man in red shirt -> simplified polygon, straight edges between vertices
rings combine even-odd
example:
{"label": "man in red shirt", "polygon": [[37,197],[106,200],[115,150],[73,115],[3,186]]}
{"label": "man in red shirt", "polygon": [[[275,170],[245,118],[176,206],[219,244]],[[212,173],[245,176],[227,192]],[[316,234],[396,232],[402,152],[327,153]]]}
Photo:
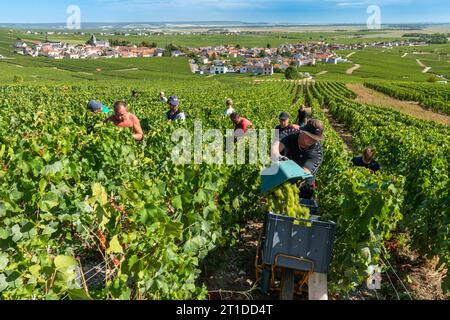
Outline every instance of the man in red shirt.
{"label": "man in red shirt", "polygon": [[122,128],[133,128],[133,136],[136,141],[143,141],[144,135],[139,119],[133,114],[128,111],[128,107],[125,101],[117,101],[114,106],[115,111],[114,115],[105,120],[105,123],[109,122],[113,122],[117,127]]}
{"label": "man in red shirt", "polygon": [[254,129],[254,127],[252,123],[249,120],[242,117],[238,114],[236,113],[232,113],[230,116],[231,119],[235,126],[235,130],[242,130],[244,134],[245,132],[246,134],[249,129]]}

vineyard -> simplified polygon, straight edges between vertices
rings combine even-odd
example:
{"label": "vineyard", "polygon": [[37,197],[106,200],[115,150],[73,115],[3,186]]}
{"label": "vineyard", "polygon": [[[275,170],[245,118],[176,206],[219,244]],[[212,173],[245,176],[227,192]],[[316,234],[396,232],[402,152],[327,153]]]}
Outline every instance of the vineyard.
{"label": "vineyard", "polygon": [[[288,83],[246,85],[216,82],[169,84],[164,90],[180,97],[182,109],[189,115],[185,123],[164,123],[165,107],[157,99],[160,88],[152,85],[141,88],[139,97],[130,98],[131,86],[0,86],[0,267],[0,299],[208,299],[208,288],[197,281],[208,255],[222,247],[232,246],[238,231],[249,219],[263,219],[259,196],[261,164],[232,165],[203,164],[175,165],[169,157],[173,148],[172,133],[180,128],[194,134],[194,121],[202,121],[203,130],[214,128],[224,131],[233,127],[223,113],[225,99],[231,97],[236,103],[235,107],[259,129],[273,129],[277,124],[276,114],[284,110],[294,115],[302,102],[311,107],[314,116],[325,124],[324,161],[318,176],[320,215],[337,223],[337,237],[329,280],[331,291],[343,299],[366,280],[368,267],[390,258],[386,243],[397,229],[410,233],[414,247],[427,257],[438,256],[445,267],[450,264],[449,220],[450,160],[450,136],[448,127],[417,120],[393,111],[353,102],[355,94],[339,82],[325,82],[303,85]],[[102,116],[88,113],[84,106],[93,97],[110,105],[119,99],[128,100],[131,111],[141,119],[145,135],[144,142],[135,143],[129,133],[102,123]],[[353,134],[355,151],[370,145],[375,146],[384,173],[375,175],[366,170],[352,167],[350,161],[352,155],[321,109],[325,106]],[[438,101],[448,101],[445,90],[435,95],[433,87],[400,85],[406,91]]]}
{"label": "vineyard", "polygon": [[438,84],[420,84],[396,82],[397,83],[370,82],[366,82],[364,86],[386,94],[394,98],[401,100],[420,102],[422,107],[438,112],[441,112],[450,115],[450,88],[444,85]]}
{"label": "vineyard", "polygon": [[[361,150],[368,145],[376,146],[379,155],[379,159],[385,169],[385,172],[405,179],[404,192],[404,200],[400,205],[401,219],[400,228],[410,233],[414,247],[418,249],[423,256],[430,257],[439,256],[441,263],[448,267],[450,260],[450,249],[448,237],[450,225],[449,217],[450,163],[450,134],[448,126],[413,119],[398,112],[356,103],[351,100],[352,94],[348,92],[344,85],[325,83],[319,83],[314,86],[314,96],[322,104],[328,106],[336,119],[347,127],[353,135],[355,147]],[[449,283],[447,278],[443,285],[447,291]]]}

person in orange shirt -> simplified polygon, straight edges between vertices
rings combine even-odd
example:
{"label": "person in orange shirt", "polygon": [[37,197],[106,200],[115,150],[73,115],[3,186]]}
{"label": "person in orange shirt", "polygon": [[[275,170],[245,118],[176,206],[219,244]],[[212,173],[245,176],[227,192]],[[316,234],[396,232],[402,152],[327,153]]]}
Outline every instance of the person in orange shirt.
{"label": "person in orange shirt", "polygon": [[235,112],[230,115],[230,119],[231,119],[235,126],[235,131],[240,130],[242,130],[244,134],[245,132],[246,134],[249,129],[254,129],[254,124],[253,126],[252,122],[247,119],[242,117],[237,113],[236,114]]}
{"label": "person in orange shirt", "polygon": [[136,141],[143,141],[144,135],[139,119],[133,114],[128,111],[128,107],[126,102],[122,101],[117,101],[114,106],[115,114],[105,120],[105,123],[109,122],[113,122],[116,127],[123,128],[133,128],[133,136]]}

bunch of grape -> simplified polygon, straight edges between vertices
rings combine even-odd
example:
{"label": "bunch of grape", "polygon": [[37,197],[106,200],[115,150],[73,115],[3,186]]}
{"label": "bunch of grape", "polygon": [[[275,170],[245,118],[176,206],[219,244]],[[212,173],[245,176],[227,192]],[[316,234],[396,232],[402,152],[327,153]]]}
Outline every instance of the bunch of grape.
{"label": "bunch of grape", "polygon": [[267,195],[267,210],[274,213],[287,215],[290,217],[304,219],[310,219],[310,209],[300,205],[299,191],[298,187],[294,184],[287,182],[277,188]]}

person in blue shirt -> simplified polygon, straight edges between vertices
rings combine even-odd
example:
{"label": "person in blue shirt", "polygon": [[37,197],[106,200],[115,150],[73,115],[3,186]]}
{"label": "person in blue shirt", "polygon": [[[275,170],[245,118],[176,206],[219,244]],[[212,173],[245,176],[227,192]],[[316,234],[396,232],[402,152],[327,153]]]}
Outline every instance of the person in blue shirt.
{"label": "person in blue shirt", "polygon": [[186,116],[184,112],[180,110],[180,104],[179,100],[177,96],[171,96],[168,100],[168,104],[170,108],[170,109],[166,114],[166,121],[186,120]]}
{"label": "person in blue shirt", "polygon": [[110,113],[110,109],[108,107],[104,105],[100,102],[93,100],[91,100],[88,104],[88,108],[91,112],[98,113]]}
{"label": "person in blue shirt", "polygon": [[359,167],[364,167],[370,170],[374,173],[380,171],[380,166],[374,159],[375,153],[372,147],[366,148],[363,152],[362,156],[353,158],[352,161],[353,165]]}

